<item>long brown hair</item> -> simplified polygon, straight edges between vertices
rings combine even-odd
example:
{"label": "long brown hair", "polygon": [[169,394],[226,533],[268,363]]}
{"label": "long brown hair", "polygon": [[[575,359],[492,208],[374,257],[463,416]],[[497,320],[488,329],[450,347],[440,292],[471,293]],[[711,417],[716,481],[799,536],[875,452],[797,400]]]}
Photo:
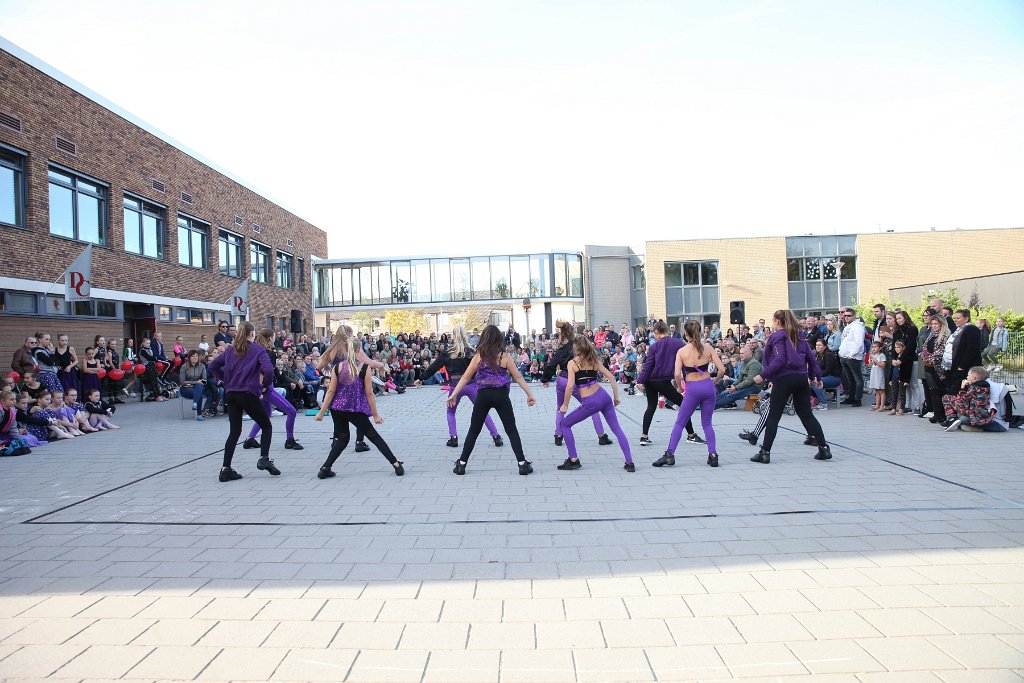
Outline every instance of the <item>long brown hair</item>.
{"label": "long brown hair", "polygon": [[499,329],[494,325],[487,325],[484,329],[480,337],[477,348],[477,352],[483,360],[496,369],[498,363],[498,359],[503,346],[504,337]]}
{"label": "long brown hair", "polygon": [[774,312],[773,319],[781,323],[792,345],[796,348],[799,341],[799,330],[797,322],[793,312],[789,309],[781,309]]}
{"label": "long brown hair", "polygon": [[574,356],[577,361],[577,365],[581,363],[596,368],[602,364],[600,359],[594,346],[587,337],[583,335],[578,335],[573,342],[573,348]]}
{"label": "long brown hair", "polygon": [[269,328],[263,328],[257,335],[256,341],[269,350],[273,347],[274,339],[274,331]]}
{"label": "long brown hair", "polygon": [[698,353],[698,359],[703,353],[703,344],[701,340],[702,328],[701,323],[695,319],[691,319],[686,321],[683,327],[684,333],[694,345]]}
{"label": "long brown hair", "polygon": [[237,334],[233,342],[233,347],[238,357],[244,357],[247,353],[250,347],[250,342],[248,338],[249,334],[255,331],[255,327],[251,322],[246,320],[241,322],[236,329]]}
{"label": "long brown hair", "polygon": [[562,321],[557,324],[560,345],[568,344],[573,342],[575,338],[575,331],[573,325],[568,321]]}

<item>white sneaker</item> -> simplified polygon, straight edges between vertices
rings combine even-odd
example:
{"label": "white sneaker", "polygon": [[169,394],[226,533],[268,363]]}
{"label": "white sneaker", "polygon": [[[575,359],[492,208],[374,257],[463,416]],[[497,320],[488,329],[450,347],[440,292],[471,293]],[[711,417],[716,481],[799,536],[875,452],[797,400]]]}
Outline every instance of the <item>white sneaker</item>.
{"label": "white sneaker", "polygon": [[962,421],[956,418],[949,426],[945,428],[944,432],[951,432],[956,431],[961,427]]}
{"label": "white sneaker", "polygon": [[929,419],[935,416],[933,412],[927,412],[929,413],[924,414],[923,418],[925,419]]}
{"label": "white sneaker", "polygon": [[819,403],[818,405],[814,407],[815,410],[824,411],[828,410],[827,409],[827,404],[823,403]]}

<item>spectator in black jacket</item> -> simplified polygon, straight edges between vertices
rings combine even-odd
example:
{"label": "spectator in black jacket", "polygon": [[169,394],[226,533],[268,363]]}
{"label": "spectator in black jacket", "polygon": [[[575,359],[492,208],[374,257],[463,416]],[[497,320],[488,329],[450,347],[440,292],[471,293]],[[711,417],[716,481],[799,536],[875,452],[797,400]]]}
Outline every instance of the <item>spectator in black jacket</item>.
{"label": "spectator in black jacket", "polygon": [[504,339],[504,347],[512,346],[517,350],[521,348],[521,336],[514,330],[514,326],[510,323]]}
{"label": "spectator in black jacket", "polygon": [[[949,338],[947,342],[947,348],[952,347],[949,366],[946,377],[946,394],[955,396],[962,388],[962,383],[966,379],[970,368],[981,365],[982,337],[980,329],[971,322],[971,315],[969,309],[962,309],[954,312],[953,317],[957,329]],[[948,420],[943,423],[948,427],[948,422],[956,419],[957,415],[947,416]],[[945,367],[945,356],[942,363]]]}

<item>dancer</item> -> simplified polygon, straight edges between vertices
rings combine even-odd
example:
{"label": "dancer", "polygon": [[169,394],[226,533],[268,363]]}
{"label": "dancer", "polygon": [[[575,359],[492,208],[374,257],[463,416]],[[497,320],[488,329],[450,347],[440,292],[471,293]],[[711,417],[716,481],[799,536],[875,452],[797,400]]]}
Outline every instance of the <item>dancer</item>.
{"label": "dancer", "polygon": [[[739,438],[748,442],[753,446],[757,445],[760,435],[764,430],[769,416],[772,397],[771,391],[761,395],[762,399],[760,411],[758,415],[758,420],[753,430],[743,430],[738,434]],[[809,434],[805,436],[804,445],[813,446],[817,445],[815,438]]]}
{"label": "dancer", "polygon": [[458,475],[465,475],[467,462],[490,409],[494,408],[498,414],[517,460],[519,475],[527,475],[533,472],[532,464],[525,459],[509,395],[510,379],[515,381],[526,393],[528,406],[533,406],[536,402],[529,388],[516,367],[512,358],[503,352],[503,335],[495,325],[488,325],[482,333],[477,352],[447,401],[449,408],[457,405],[460,394],[475,377],[478,388],[477,400],[474,404],[470,425],[460,458],[455,463],[453,472]]}
{"label": "dancer", "polygon": [[374,424],[383,424],[383,419],[377,411],[368,364],[358,362],[357,342],[350,337],[345,337],[345,345],[340,351],[335,347],[335,362],[331,368],[331,381],[315,421],[322,421],[325,411],[329,409],[334,423],[333,443],[329,455],[317,475],[320,480],[336,476],[332,466],[348,444],[350,438],[349,423],[354,424],[378,448],[394,469],[397,476],[404,476],[403,462],[397,460],[387,444],[368,418],[372,415]]}
{"label": "dancer", "polygon": [[[556,389],[556,405],[554,442],[556,446],[561,446],[564,438],[562,426],[565,415],[559,408],[563,404],[567,383],[567,365],[573,356],[573,344],[575,337],[575,331],[573,325],[567,321],[563,321],[557,324],[559,344],[558,349],[552,353],[543,370],[542,377],[543,388],[548,388],[551,379],[557,372]],[[605,431],[599,414],[593,413],[593,419],[594,427],[597,434],[599,445],[610,445],[612,442]],[[572,394],[577,400],[581,400],[578,388]]]}
{"label": "dancer", "polygon": [[[580,336],[575,339],[573,344],[574,358],[567,363],[568,379],[563,401],[558,410],[566,417],[561,424],[569,456],[557,469],[562,470],[576,470],[582,468],[577,453],[572,427],[579,422],[599,412],[604,415],[622,450],[625,460],[624,470],[635,473],[635,466],[632,459],[627,439],[618,422],[615,406],[619,405],[619,390],[614,375],[603,365],[593,345],[586,337]],[[609,382],[612,388],[612,399],[598,384],[597,374],[603,375]],[[581,406],[567,415],[570,397],[578,392]]]}
{"label": "dancer", "polygon": [[[654,326],[655,343],[651,346],[637,380],[637,386],[644,390],[647,400],[647,407],[644,414],[640,442],[641,447],[653,444],[649,438],[649,431],[660,396],[665,397],[666,401],[679,405],[683,403],[683,396],[672,383],[675,358],[678,352],[683,346],[683,341],[669,336],[669,328],[664,321],[659,320]],[[695,431],[691,420],[687,419],[685,425],[688,443],[706,443]]]}
{"label": "dancer", "polygon": [[[265,412],[270,417],[274,408],[286,415],[286,440],[284,445],[285,449],[298,450],[304,450],[303,446],[294,439],[294,428],[296,416],[296,408],[273,388],[263,394],[262,400]],[[269,360],[273,363],[269,349],[273,348],[274,338],[274,331],[265,327],[258,335],[257,342],[265,348]],[[254,423],[247,438],[243,444],[243,449],[259,448],[261,444],[254,439],[260,431],[260,425]]]}
{"label": "dancer", "polygon": [[[449,388],[448,393],[450,397],[456,385],[468,366],[475,351],[469,344],[465,328],[461,325],[456,325],[453,330],[450,349],[438,352],[438,356],[424,373],[424,377],[431,377],[443,367],[447,370]],[[446,411],[450,437],[445,446],[454,448],[458,446],[456,411],[461,395],[456,401],[455,406],[447,406]],[[489,414],[485,420],[485,424],[496,446],[500,447],[504,444]],[[475,383],[469,383],[464,387],[463,394],[475,405],[477,398],[477,387]],[[420,386],[422,381],[416,380],[414,386]]]}
{"label": "dancer", "polygon": [[806,342],[799,337],[798,325],[792,311],[780,308],[773,316],[774,331],[767,340],[764,351],[763,372],[755,378],[755,382],[772,381],[772,397],[766,423],[765,438],[759,451],[750,461],[766,464],[770,463],[770,452],[777,432],[778,424],[789,398],[793,397],[795,410],[808,434],[813,438],[818,448],[814,458],[818,460],[829,460],[832,456],[820,424],[813,414],[810,404],[809,380],[821,387],[820,370],[814,353]]}
{"label": "dancer", "polygon": [[677,383],[682,386],[685,372],[686,391],[673,427],[668,448],[662,456],[652,464],[656,467],[675,465],[674,452],[681,438],[683,428],[699,405],[701,409],[701,420],[708,448],[707,465],[718,468],[718,457],[712,419],[717,396],[714,381],[707,370],[713,361],[717,369],[717,375],[720,379],[726,374],[717,349],[701,343],[701,326],[699,321],[691,319],[684,324],[684,335],[688,343],[678,350],[675,357],[674,374]]}
{"label": "dancer", "polygon": [[228,346],[209,363],[210,376],[223,380],[225,388],[225,400],[230,424],[219,481],[225,482],[243,478],[231,467],[234,451],[242,430],[242,413],[246,413],[261,427],[260,456],[256,467],[276,476],[281,473],[268,456],[272,438],[272,426],[261,399],[264,393],[273,390],[273,367],[266,349],[255,342],[256,332],[252,322],[244,321],[239,325],[233,344]]}
{"label": "dancer", "polygon": [[[316,367],[318,372],[322,371],[330,365],[340,363],[338,358],[342,355],[348,339],[353,339],[353,329],[346,325],[341,325],[335,333],[331,344],[320,357]],[[382,369],[386,367],[383,362],[369,358],[360,344],[356,341],[358,355],[357,359],[359,363],[368,365],[373,369]],[[364,440],[364,434],[361,428],[357,425],[356,443],[354,449],[357,453],[371,450]]]}

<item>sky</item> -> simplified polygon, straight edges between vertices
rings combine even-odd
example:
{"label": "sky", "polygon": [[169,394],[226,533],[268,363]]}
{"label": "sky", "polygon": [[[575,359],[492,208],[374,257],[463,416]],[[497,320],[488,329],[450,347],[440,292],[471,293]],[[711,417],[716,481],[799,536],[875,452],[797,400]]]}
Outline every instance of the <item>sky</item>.
{"label": "sky", "polygon": [[0,34],[235,175],[328,233],[331,258],[457,253],[511,253],[615,243],[642,250],[644,240],[791,234],[1017,227],[1024,225],[1024,3],[1019,0],[702,0],[393,0],[270,2],[263,0],[40,2],[0,0]]}

